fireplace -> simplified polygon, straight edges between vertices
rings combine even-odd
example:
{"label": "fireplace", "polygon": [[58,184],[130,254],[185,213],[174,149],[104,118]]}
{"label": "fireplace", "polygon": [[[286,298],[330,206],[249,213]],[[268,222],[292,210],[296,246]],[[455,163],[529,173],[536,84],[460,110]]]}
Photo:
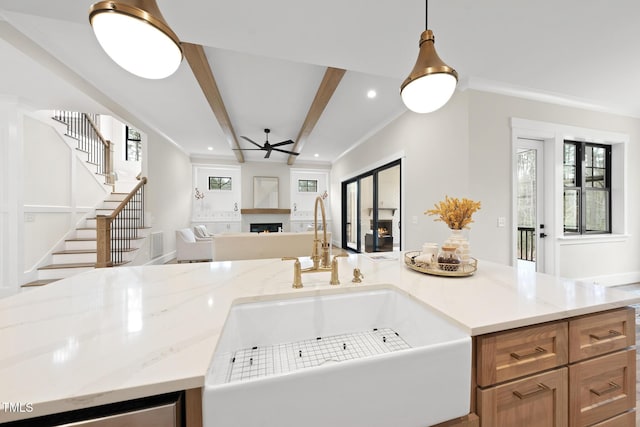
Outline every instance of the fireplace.
{"label": "fireplace", "polygon": [[378,241],[377,249],[374,250],[373,243],[374,245],[373,234],[365,234],[365,252],[378,252],[393,251],[393,220],[384,220],[378,219],[378,226],[377,230],[373,230],[373,220],[370,221],[370,227],[374,232],[377,231]]}
{"label": "fireplace", "polygon": [[250,223],[250,232],[278,232],[282,230],[282,223]]}

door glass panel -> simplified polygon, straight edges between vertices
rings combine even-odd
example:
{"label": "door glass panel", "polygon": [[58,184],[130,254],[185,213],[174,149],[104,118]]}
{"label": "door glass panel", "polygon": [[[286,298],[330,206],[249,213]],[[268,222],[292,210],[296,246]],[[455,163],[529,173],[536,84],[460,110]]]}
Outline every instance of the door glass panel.
{"label": "door glass panel", "polygon": [[517,239],[517,256],[519,260],[528,261],[536,261],[535,237],[536,227],[537,197],[536,171],[537,159],[537,150],[533,149],[528,149],[517,152],[518,193],[517,198],[517,212],[518,216],[517,221],[518,232]]}
{"label": "door glass panel", "polygon": [[378,223],[376,228],[378,232],[378,238],[376,251],[392,251],[400,246],[400,231],[399,227],[400,209],[400,164],[383,170],[378,173]]}
{"label": "door glass panel", "polygon": [[357,226],[357,201],[358,199],[357,182],[355,181],[347,184],[346,189],[347,194],[346,197],[346,211],[347,209],[346,218],[346,227],[347,247],[354,250],[358,251],[358,241],[357,237],[358,233]]}
{"label": "door glass panel", "polygon": [[360,224],[361,242],[364,242],[364,252],[374,252],[374,239],[372,227],[373,225],[373,175],[360,179],[360,195],[361,201]]}

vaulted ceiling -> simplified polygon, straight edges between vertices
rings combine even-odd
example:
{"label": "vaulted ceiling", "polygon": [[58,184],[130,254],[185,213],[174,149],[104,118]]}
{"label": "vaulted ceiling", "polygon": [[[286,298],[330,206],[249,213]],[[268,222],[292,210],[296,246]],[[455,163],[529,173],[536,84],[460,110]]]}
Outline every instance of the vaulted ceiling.
{"label": "vaulted ceiling", "polygon": [[[328,67],[347,70],[303,144],[297,146],[299,162],[330,162],[405,111],[399,96],[399,86],[416,61],[418,39],[424,27],[424,1],[324,0],[318,3],[293,0],[252,1],[156,0],[166,20],[183,42],[201,46],[236,134],[264,143],[264,128],[272,129],[268,141],[297,140]],[[461,75],[459,89],[476,88],[640,117],[640,58],[636,44],[640,37],[640,27],[635,21],[640,14],[640,3],[635,0],[608,2],[589,0],[567,0],[560,2],[515,2],[507,0],[432,0],[429,6],[429,27],[435,31],[438,54]],[[62,108],[99,112],[137,120],[131,125],[151,128],[170,139],[191,155],[235,159],[228,133],[219,123],[187,60],[167,80],[145,81],[119,68],[102,52],[89,26],[87,11],[94,0],[0,0],[0,95],[15,95],[36,108]],[[245,160],[262,160],[265,152],[244,152]],[[269,161],[287,163],[288,155],[274,152]],[[366,96],[371,88],[378,93],[372,100]],[[256,148],[240,138],[242,147]]]}

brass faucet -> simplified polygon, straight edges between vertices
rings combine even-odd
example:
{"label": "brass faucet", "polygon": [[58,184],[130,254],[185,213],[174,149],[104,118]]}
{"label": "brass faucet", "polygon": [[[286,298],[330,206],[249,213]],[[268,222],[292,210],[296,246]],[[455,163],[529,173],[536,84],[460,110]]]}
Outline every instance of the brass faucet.
{"label": "brass faucet", "polygon": [[[327,240],[325,207],[322,199],[319,195],[315,200],[314,215],[314,237],[311,258],[314,266],[302,269],[298,258],[292,257],[283,257],[282,260],[295,260],[294,267],[294,275],[293,288],[302,288],[301,274],[308,273],[330,271],[331,273],[330,285],[336,285],[340,284],[338,276],[338,265],[337,258],[348,256],[345,254],[335,255],[330,263],[330,256],[329,252],[330,244]],[[323,238],[322,240],[318,240],[318,205],[321,209]],[[318,247],[319,245],[322,253],[319,253]]]}

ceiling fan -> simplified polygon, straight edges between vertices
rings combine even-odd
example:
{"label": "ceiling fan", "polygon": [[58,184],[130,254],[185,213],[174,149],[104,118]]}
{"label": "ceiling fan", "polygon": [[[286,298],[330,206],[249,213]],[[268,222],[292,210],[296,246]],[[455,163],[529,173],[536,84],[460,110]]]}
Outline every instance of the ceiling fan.
{"label": "ceiling fan", "polygon": [[240,136],[247,141],[258,147],[259,148],[238,148],[233,150],[254,151],[266,151],[264,158],[269,158],[272,151],[276,151],[292,155],[298,155],[299,153],[292,151],[285,150],[274,147],[277,147],[295,143],[291,140],[287,140],[273,144],[269,143],[268,138],[269,132],[270,134],[270,129],[266,128],[264,131],[266,135],[266,140],[264,145],[260,145],[249,138],[244,136]]}

